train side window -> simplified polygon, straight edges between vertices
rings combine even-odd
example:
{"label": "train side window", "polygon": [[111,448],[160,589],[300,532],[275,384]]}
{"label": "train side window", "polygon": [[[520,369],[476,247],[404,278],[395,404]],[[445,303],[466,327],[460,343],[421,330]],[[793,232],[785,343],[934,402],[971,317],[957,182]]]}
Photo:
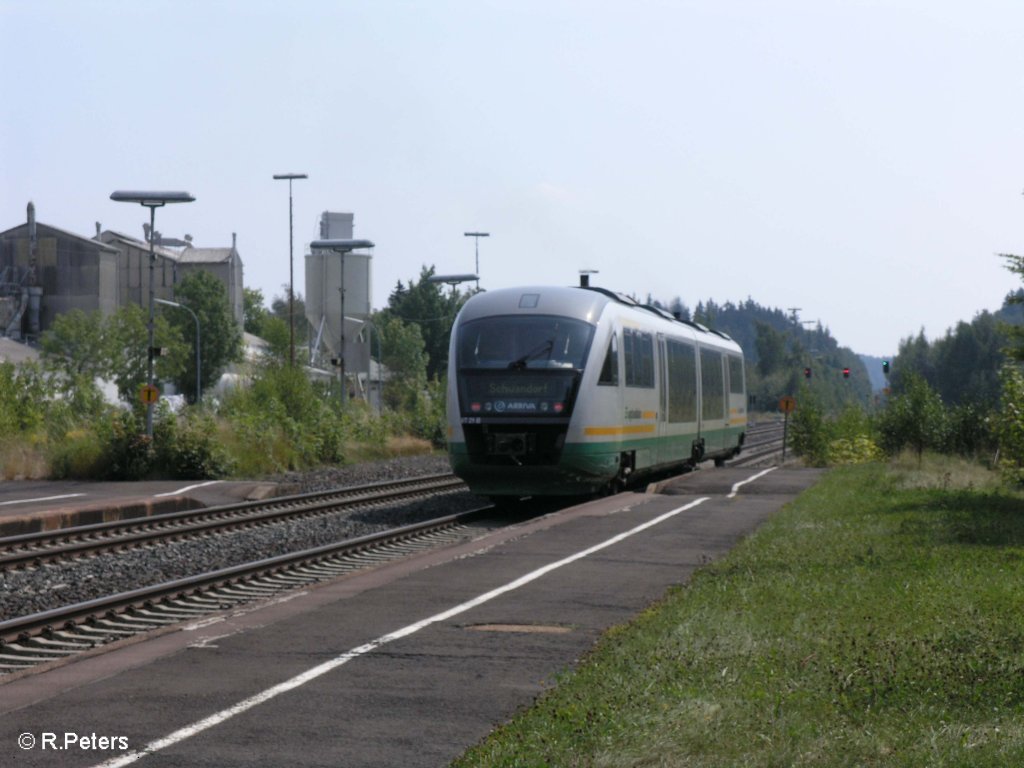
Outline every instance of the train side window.
{"label": "train side window", "polygon": [[672,423],[682,423],[695,422],[697,418],[697,372],[695,348],[691,344],[671,339],[667,342],[668,362],[668,421]]}
{"label": "train side window", "polygon": [[652,334],[624,328],[623,338],[626,386],[635,387],[654,388],[654,350]]}
{"label": "train side window", "polygon": [[729,390],[731,394],[742,394],[744,391],[744,368],[742,358],[733,355],[727,356],[729,372],[729,379],[730,385]]}
{"label": "train side window", "polygon": [[598,381],[598,385],[608,385],[617,386],[619,382],[619,375],[617,334],[613,333],[611,337]]}
{"label": "train side window", "polygon": [[702,402],[702,418],[712,420],[722,419],[725,415],[725,376],[723,364],[723,356],[720,352],[703,347],[700,351]]}

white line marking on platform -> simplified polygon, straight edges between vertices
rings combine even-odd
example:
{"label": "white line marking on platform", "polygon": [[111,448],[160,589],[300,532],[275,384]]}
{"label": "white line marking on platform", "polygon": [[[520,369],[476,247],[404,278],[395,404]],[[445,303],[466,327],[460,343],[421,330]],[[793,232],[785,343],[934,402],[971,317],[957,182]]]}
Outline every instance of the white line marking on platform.
{"label": "white line marking on platform", "polygon": [[442,612],[366,643],[292,678],[212,715],[147,744],[139,750],[133,751],[99,764],[95,768],[118,768],[129,765],[146,756],[172,746],[249,710],[284,693],[299,687],[361,656],[369,653],[389,643],[413,634],[428,626],[451,618],[532,582],[553,571],[611,546],[708,501],[710,497],[702,497],[593,546],[526,574],[515,580]]}
{"label": "white line marking on platform", "polygon": [[187,486],[177,490],[156,494],[154,494],[154,498],[173,496],[186,493],[192,490],[223,482],[219,480],[213,480],[202,483]]}
{"label": "white line marking on platform", "polygon": [[17,504],[41,502],[45,502],[85,496],[87,494],[81,493],[74,493],[72,494],[68,494],[45,497],[32,498],[9,501],[4,502],[0,502],[0,506],[13,505]]}
{"label": "white line marking on platform", "polygon": [[742,481],[736,483],[732,486],[731,493],[726,497],[730,499],[735,498],[738,493],[740,487],[752,482],[769,473],[778,468],[776,467],[771,467],[760,472]]}

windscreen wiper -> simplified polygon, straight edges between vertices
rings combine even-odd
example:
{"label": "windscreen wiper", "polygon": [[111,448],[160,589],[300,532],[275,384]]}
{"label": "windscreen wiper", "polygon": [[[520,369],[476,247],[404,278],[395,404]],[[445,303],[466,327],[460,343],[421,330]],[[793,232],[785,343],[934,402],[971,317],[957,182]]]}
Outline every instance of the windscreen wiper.
{"label": "windscreen wiper", "polygon": [[540,356],[546,353],[549,358],[553,349],[554,339],[548,339],[526,354],[508,364],[508,369],[515,370],[521,370],[527,368],[527,362]]}

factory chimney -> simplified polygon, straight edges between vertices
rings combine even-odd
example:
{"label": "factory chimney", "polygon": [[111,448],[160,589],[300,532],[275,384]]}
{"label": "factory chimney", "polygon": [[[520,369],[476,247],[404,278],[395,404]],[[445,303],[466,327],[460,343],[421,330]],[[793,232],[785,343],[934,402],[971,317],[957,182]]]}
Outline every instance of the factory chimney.
{"label": "factory chimney", "polygon": [[38,285],[37,276],[37,256],[38,244],[37,229],[34,204],[30,201],[27,206],[27,213],[30,255],[29,253],[29,267],[25,282],[23,308],[27,303],[29,333],[33,338],[39,335],[40,329],[40,315],[42,292],[42,287]]}

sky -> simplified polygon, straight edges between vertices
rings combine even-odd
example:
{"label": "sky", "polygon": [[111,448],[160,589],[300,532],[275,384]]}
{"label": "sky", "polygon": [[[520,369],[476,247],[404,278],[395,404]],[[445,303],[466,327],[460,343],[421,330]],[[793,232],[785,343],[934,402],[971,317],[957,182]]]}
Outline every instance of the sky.
{"label": "sky", "polygon": [[168,238],[191,234],[197,247],[225,247],[236,232],[247,286],[277,297],[288,283],[288,185],[272,175],[300,171],[310,178],[293,183],[296,290],[305,294],[303,258],[323,210],[355,213],[355,237],[373,240],[372,305],[383,307],[398,282],[417,281],[425,265],[444,275],[476,271],[472,230],[491,233],[479,242],[480,287],[577,284],[580,270],[598,270],[591,283],[647,300],[754,301],[824,325],[841,344],[863,354],[887,356],[908,336],[940,337],[958,322],[995,308],[1020,284],[996,254],[1024,252],[1024,5],[1017,0],[502,0],[130,0],[0,0],[0,94],[0,231],[22,223],[30,200],[40,222],[92,237],[96,223],[140,237],[148,210],[108,199],[115,189],[188,190],[196,202],[159,209],[155,228]]}

